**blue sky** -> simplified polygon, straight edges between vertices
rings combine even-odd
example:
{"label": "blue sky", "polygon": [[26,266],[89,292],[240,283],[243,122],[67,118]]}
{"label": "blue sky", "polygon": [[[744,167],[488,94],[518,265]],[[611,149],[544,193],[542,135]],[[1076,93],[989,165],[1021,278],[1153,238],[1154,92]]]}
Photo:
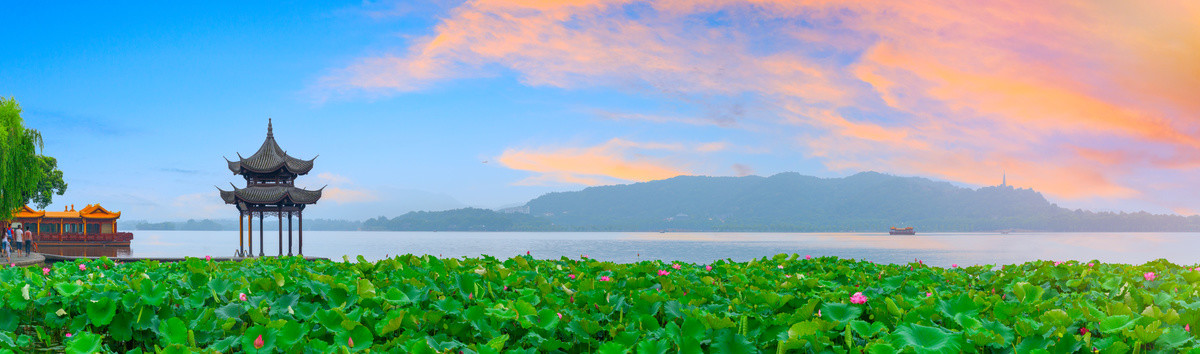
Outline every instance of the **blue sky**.
{"label": "blue sky", "polygon": [[[1054,51],[1040,46],[1037,28],[985,26],[988,16],[951,16],[962,23],[912,20],[956,9],[952,5],[834,4],[819,9],[786,2],[750,5],[735,1],[713,1],[700,5],[661,1],[580,1],[565,3],[480,1],[472,2],[256,2],[52,4],[38,2],[6,5],[0,17],[6,55],[0,56],[0,95],[15,97],[23,106],[26,125],[44,133],[46,154],[57,158],[71,188],[49,208],[99,203],[136,221],[234,217],[233,207],[222,205],[213,187],[242,182],[226,170],[222,157],[252,154],[264,139],[267,117],[274,119],[277,141],[295,157],[320,156],[313,172],[298,183],[312,188],[329,185],[326,199],[310,210],[310,217],[361,219],[424,209],[515,205],[550,191],[577,190],[590,185],[634,182],[687,174],[730,176],[792,171],[829,178],[867,170],[929,177],[971,186],[997,184],[1001,171],[1009,171],[1009,184],[1037,189],[1061,205],[1099,209],[1189,213],[1200,208],[1190,194],[1177,192],[1194,174],[1196,106],[1168,94],[1152,105],[1122,100],[1107,88],[1117,81],[1145,93],[1198,82],[1150,75],[1176,65],[1184,72],[1197,68],[1175,53],[1156,53],[1153,62],[1077,54],[1104,45],[1133,45],[1090,31],[1075,33],[1084,47]],[[1085,17],[1120,14],[1120,9],[1044,8],[1033,2],[996,10]],[[1144,80],[1131,82],[1074,71],[1048,78],[1029,68],[1074,68],[1078,63]],[[1111,106],[1145,114],[1090,120],[1086,112]],[[999,32],[914,31],[921,26],[1000,28]],[[990,73],[1029,81],[980,85]],[[1168,29],[1147,38],[1171,42],[1181,35]],[[1058,102],[1037,101],[1040,90],[1065,95]],[[1159,130],[1129,130],[1144,121],[1163,122]],[[1049,18],[1033,17],[1043,27],[1060,25]],[[1027,111],[1010,110],[1013,100],[1030,105]],[[998,56],[1012,60],[1005,64],[978,60]]]}

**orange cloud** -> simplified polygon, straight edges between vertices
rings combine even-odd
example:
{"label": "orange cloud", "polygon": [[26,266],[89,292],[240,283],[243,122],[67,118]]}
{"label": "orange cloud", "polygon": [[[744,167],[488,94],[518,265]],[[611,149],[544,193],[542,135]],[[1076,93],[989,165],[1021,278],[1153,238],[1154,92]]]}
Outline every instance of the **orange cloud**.
{"label": "orange cloud", "polygon": [[612,183],[613,179],[624,181],[645,181],[668,178],[688,173],[683,169],[676,166],[665,159],[636,154],[634,150],[655,149],[674,149],[675,144],[647,143],[640,143],[619,139],[614,139],[597,146],[581,148],[535,149],[509,149],[496,159],[504,166],[513,169],[535,172],[540,174],[518,182],[519,185],[535,185],[555,183],[594,185]]}
{"label": "orange cloud", "polygon": [[[1106,197],[1133,198],[1145,192],[1141,182],[1200,178],[1200,99],[1195,99],[1200,77],[1200,2],[1065,2],[1022,0],[1000,2],[771,0],[618,0],[538,1],[480,0],[467,2],[449,12],[428,37],[419,38],[399,55],[365,58],[328,76],[323,82],[330,90],[379,92],[416,91],[441,81],[514,72],[525,85],[569,88],[605,86],[695,103],[712,96],[751,96],[771,113],[750,116],[765,134],[791,134],[801,146],[832,169],[866,169],[931,176],[976,184],[992,184],[1001,170],[1052,196],[1068,198]],[[684,152],[717,148],[666,144],[658,146],[615,140],[595,147],[540,150],[510,148],[500,158],[506,167],[539,173],[524,183],[560,182],[594,184],[662,178],[688,172],[683,162],[637,154],[646,150]],[[702,119],[627,113],[609,119],[702,125],[714,124]]]}

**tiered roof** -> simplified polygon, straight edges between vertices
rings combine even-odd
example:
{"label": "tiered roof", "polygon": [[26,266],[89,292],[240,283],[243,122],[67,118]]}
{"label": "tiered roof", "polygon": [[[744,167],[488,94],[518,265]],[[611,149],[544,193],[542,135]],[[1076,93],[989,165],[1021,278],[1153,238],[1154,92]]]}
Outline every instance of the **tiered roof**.
{"label": "tiered roof", "polygon": [[232,191],[228,191],[220,190],[220,194],[223,200],[228,204],[235,204],[239,200],[252,204],[311,204],[315,203],[320,199],[324,186],[320,189],[313,191],[290,186],[253,186],[240,189],[234,186]]}
{"label": "tiered roof", "polygon": [[[232,191],[219,190],[221,198],[228,204],[246,203],[251,204],[314,204],[320,199],[324,187],[317,190],[310,190],[294,187],[291,182],[298,175],[305,175],[312,169],[315,158],[308,160],[302,160],[290,156],[275,142],[272,125],[269,119],[266,140],[257,152],[248,158],[242,158],[239,153],[239,161],[227,161],[230,170],[235,174],[240,174],[247,178],[248,186],[244,188],[233,187]],[[252,182],[256,177],[251,177],[248,173],[256,175],[274,175],[282,178],[270,183]]]}
{"label": "tiered roof", "polygon": [[228,167],[234,174],[243,174],[250,172],[261,174],[267,174],[279,172],[285,172],[297,175],[305,175],[312,169],[315,158],[307,160],[298,159],[289,155],[278,145],[273,136],[272,126],[269,119],[267,136],[264,142],[255,154],[247,158],[242,157],[239,152],[239,161],[231,161],[227,159]]}

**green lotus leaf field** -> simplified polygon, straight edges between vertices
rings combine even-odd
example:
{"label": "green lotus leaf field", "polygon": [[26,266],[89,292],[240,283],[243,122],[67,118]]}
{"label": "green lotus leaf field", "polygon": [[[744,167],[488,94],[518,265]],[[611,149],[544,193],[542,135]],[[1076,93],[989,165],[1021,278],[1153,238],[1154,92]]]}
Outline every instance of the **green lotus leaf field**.
{"label": "green lotus leaf field", "polygon": [[518,353],[831,352],[835,353],[952,352],[1200,352],[1190,325],[1200,323],[1200,271],[1161,260],[1140,265],[1039,261],[1016,265],[937,268],[918,263],[888,265],[836,258],[783,255],[744,262],[720,261],[705,265],[655,261],[621,264],[585,259],[538,260],[525,255],[503,260],[491,257],[452,259],[407,255],[381,260],[308,261],[294,257],[250,259],[238,262],[217,262],[194,258],[174,263],[142,262],[119,264],[107,259],[54,264],[50,267],[6,267],[0,271],[0,291],[5,294],[0,315],[0,352],[61,351],[71,353],[299,352]]}

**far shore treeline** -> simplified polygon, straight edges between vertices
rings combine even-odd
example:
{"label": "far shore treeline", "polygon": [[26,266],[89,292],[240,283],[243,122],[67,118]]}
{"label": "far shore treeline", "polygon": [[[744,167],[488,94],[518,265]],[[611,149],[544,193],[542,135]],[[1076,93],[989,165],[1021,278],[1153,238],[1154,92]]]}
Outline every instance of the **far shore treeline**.
{"label": "far shore treeline", "polygon": [[[1004,185],[972,189],[923,178],[894,176],[872,172],[865,172],[842,178],[818,178],[789,172],[767,177],[719,177],[685,176],[650,182],[587,188],[581,191],[548,193],[520,207],[499,210],[469,208],[441,211],[417,211],[391,218],[383,216],[362,221],[305,219],[305,228],[309,230],[424,231],[621,231],[886,232],[889,227],[915,227],[919,232],[982,232],[1005,231],[1095,232],[1200,232],[1200,216],[1070,210],[1049,202],[1037,191]],[[237,230],[237,219],[192,221],[176,223],[136,223],[136,228],[144,230]]]}

